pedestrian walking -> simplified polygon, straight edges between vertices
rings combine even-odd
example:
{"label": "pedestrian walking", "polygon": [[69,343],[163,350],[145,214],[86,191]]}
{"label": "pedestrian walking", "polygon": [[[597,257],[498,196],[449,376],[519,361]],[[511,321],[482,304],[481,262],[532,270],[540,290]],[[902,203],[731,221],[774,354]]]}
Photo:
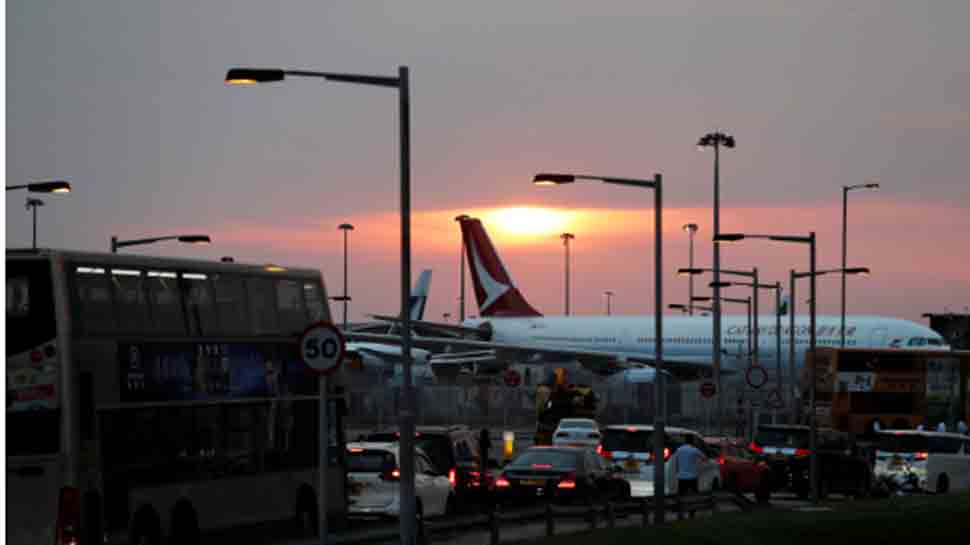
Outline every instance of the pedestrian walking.
{"label": "pedestrian walking", "polygon": [[[685,438],[685,443],[678,448],[672,457],[678,481],[678,494],[682,496],[687,494],[699,492],[698,484],[699,472],[699,465],[708,459],[703,452],[694,446],[694,437],[688,434]],[[695,511],[692,510],[689,517],[694,518]]]}

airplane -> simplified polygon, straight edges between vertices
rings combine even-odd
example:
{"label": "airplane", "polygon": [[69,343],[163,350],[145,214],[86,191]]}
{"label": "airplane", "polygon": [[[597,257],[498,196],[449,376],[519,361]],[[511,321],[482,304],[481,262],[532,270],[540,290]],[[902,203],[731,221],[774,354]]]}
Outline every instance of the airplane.
{"label": "airplane", "polygon": [[[459,219],[480,316],[466,320],[459,326],[419,321],[416,326],[438,329],[442,334],[466,337],[451,339],[416,339],[417,346],[439,346],[443,344],[477,350],[492,350],[508,358],[542,360],[572,360],[609,374],[625,369],[655,365],[654,316],[544,316],[529,303],[513,282],[479,219]],[[712,316],[664,316],[664,370],[680,380],[698,380],[709,372],[713,364]],[[851,315],[846,317],[846,346],[852,348],[906,348],[944,350],[950,349],[941,335],[921,324],[892,317]],[[747,343],[748,328],[746,315],[722,315],[722,350]],[[839,346],[840,316],[820,315],[816,317],[816,346]],[[758,319],[764,326],[759,327],[759,359],[761,363],[774,362],[775,346],[774,316],[763,316]],[[796,362],[801,362],[809,346],[810,316],[795,316]],[[743,357],[722,360],[722,372],[737,372]],[[782,324],[782,361],[788,358],[788,324]],[[648,371],[640,371],[636,381],[652,380]]]}
{"label": "airplane", "polygon": [[[350,368],[358,371],[375,373],[393,383],[402,381],[402,348],[398,345],[374,342],[353,341],[345,343],[344,363]],[[424,269],[420,275],[412,291],[409,301],[409,316],[411,320],[422,321],[426,306],[432,275],[432,269]],[[435,382],[435,377],[429,365],[431,351],[422,348],[412,347],[412,377],[415,384]],[[367,332],[381,334],[396,334],[398,328],[396,322],[376,321],[350,326],[344,335],[360,332]]]}

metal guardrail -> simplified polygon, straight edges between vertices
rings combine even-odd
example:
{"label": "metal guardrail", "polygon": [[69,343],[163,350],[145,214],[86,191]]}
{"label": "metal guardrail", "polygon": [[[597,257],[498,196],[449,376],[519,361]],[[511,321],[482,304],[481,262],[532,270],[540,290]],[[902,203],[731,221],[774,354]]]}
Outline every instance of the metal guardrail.
{"label": "metal guardrail", "polygon": [[[503,529],[545,522],[545,536],[556,536],[557,522],[583,520],[591,530],[600,527],[615,528],[617,518],[640,515],[642,528],[646,528],[655,522],[652,517],[654,502],[652,497],[642,499],[571,506],[546,502],[540,507],[505,512],[500,509],[493,508],[482,514],[460,516],[449,520],[421,520],[418,524],[418,543],[425,545],[451,539],[470,532],[485,531],[489,532],[489,544],[496,545],[500,543]],[[740,494],[720,491],[711,493],[679,496],[671,495],[665,498],[665,511],[677,516],[679,521],[695,511],[718,511],[718,503],[730,502],[744,511],[752,509],[755,503]],[[400,538],[398,528],[394,527],[349,531],[330,534],[328,542],[334,545],[361,545],[369,543],[393,541]],[[320,541],[314,538],[277,544],[282,545],[317,545]]]}

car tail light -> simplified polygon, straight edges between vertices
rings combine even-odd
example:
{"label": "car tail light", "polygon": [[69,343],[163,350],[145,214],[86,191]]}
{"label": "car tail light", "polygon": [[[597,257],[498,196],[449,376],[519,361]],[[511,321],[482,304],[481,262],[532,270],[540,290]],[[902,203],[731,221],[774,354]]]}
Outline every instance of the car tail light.
{"label": "car tail light", "polygon": [[381,473],[380,478],[387,481],[396,481],[400,480],[400,472],[399,468],[395,467],[394,468],[390,468]]}
{"label": "car tail light", "polygon": [[720,457],[719,457],[717,461],[719,465],[725,465],[726,461],[726,459],[722,456]]}
{"label": "car tail light", "polygon": [[669,460],[672,453],[670,449],[668,448],[664,448],[663,454],[664,456],[664,460],[665,462]]}
{"label": "car tail light", "polygon": [[576,489],[576,472],[572,472],[563,476],[563,477],[557,485],[557,489]]}
{"label": "car tail light", "polygon": [[797,448],[795,451],[794,455],[798,457],[809,456],[810,454],[810,450],[802,448]]}
{"label": "car tail light", "polygon": [[602,457],[612,459],[613,455],[612,452],[607,450],[603,448],[602,444],[598,444],[596,448],[596,452]]}
{"label": "car tail light", "polygon": [[452,488],[455,488],[457,483],[456,474],[456,470],[457,469],[453,468],[449,470],[448,477],[450,484]]}
{"label": "car tail light", "polygon": [[510,483],[504,473],[502,473],[495,482],[495,486],[498,488],[505,488],[510,487]]}
{"label": "car tail light", "polygon": [[915,460],[927,460],[928,458],[928,452],[916,452],[915,455]]}
{"label": "car tail light", "polygon": [[43,355],[41,351],[37,350],[33,350],[30,354],[30,358],[31,362],[36,363],[40,362],[43,358]]}
{"label": "car tail light", "polygon": [[81,511],[79,490],[74,487],[63,487],[59,496],[57,525],[56,530],[57,534],[56,545],[77,545],[80,534],[80,525]]}
{"label": "car tail light", "polygon": [[749,446],[748,448],[752,451],[758,454],[764,454],[764,448],[759,445],[754,441],[752,441]]}

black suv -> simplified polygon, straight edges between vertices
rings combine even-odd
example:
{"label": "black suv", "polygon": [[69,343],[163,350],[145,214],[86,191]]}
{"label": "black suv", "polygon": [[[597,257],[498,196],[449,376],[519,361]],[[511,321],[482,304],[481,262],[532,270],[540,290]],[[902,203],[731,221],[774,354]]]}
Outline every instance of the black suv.
{"label": "black suv", "polygon": [[[809,427],[802,425],[760,425],[750,447],[771,469],[771,486],[773,491],[784,490],[793,492],[802,499],[810,494],[809,475],[810,454],[809,445]],[[823,498],[830,492],[862,496],[870,492],[873,482],[872,468],[867,458],[857,447],[848,433],[825,428],[817,429],[817,453],[819,473],[819,497]]]}
{"label": "black suv", "polygon": [[[481,450],[479,442],[480,431],[471,429],[466,426],[417,426],[415,443],[428,457],[438,473],[448,476],[455,494],[455,499],[460,507],[482,502],[489,498],[489,492],[492,487],[492,482],[486,471],[485,477],[481,473]],[[380,442],[398,442],[400,437],[400,432],[395,430],[367,434],[362,440]]]}

